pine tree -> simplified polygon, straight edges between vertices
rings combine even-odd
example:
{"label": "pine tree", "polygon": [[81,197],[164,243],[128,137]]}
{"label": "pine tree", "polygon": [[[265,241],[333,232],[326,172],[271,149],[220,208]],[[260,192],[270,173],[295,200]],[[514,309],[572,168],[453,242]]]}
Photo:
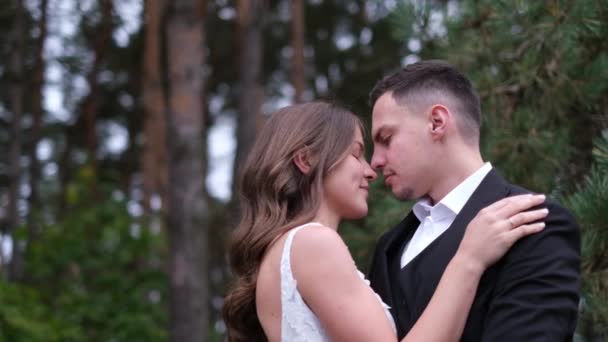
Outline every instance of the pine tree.
{"label": "pine tree", "polygon": [[608,130],[604,130],[602,136],[598,141],[593,149],[594,163],[590,171],[576,192],[564,201],[576,216],[582,230],[581,255],[582,253],[583,297],[578,328],[581,341],[604,341],[608,339]]}

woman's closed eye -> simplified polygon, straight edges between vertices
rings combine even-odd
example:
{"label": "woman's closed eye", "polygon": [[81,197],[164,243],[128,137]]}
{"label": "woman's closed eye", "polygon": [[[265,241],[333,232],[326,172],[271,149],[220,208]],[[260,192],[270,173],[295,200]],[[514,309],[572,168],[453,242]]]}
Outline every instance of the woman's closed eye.
{"label": "woman's closed eye", "polygon": [[352,154],[355,158],[360,159],[363,157],[363,148],[360,143],[358,143],[353,147],[353,151]]}

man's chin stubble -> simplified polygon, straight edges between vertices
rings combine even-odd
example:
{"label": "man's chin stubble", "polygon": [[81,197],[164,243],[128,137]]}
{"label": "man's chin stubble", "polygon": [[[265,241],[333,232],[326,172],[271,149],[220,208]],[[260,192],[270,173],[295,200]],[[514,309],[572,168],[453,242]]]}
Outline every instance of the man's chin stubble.
{"label": "man's chin stubble", "polygon": [[406,188],[398,192],[393,192],[394,197],[398,200],[402,202],[404,202],[414,200],[418,200],[415,197],[413,189]]}

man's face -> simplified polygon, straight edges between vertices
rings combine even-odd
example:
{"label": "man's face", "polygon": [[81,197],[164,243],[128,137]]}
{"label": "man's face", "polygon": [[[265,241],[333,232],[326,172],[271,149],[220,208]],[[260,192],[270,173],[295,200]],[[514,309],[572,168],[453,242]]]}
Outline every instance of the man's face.
{"label": "man's face", "polygon": [[438,165],[433,160],[433,144],[429,132],[433,126],[425,113],[412,113],[406,104],[397,103],[393,97],[391,92],[387,92],[378,99],[373,107],[372,118],[372,135],[374,143],[374,150],[371,162],[371,167],[380,172],[384,175],[385,183],[399,200],[409,200],[421,198],[429,193],[435,174],[434,170]]}

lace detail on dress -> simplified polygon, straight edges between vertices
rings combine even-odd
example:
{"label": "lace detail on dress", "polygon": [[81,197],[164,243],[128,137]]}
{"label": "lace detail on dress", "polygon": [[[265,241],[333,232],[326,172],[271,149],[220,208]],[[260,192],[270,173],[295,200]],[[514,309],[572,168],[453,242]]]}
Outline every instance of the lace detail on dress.
{"label": "lace detail on dress", "polygon": [[[384,310],[385,314],[389,320],[389,321],[394,332],[396,333],[396,325],[393,317],[391,313],[390,312],[391,307],[384,302],[378,294],[374,291],[374,294],[382,306]],[[369,279],[367,280],[364,274],[358,270],[357,271],[359,276],[364,283],[371,288]]]}
{"label": "lace detail on dress", "polygon": [[295,228],[289,231],[287,239],[285,241],[280,265],[281,269],[281,299],[282,311],[281,334],[281,341],[286,342],[293,342],[306,341],[317,342],[330,341],[322,327],[319,320],[306,304],[303,300],[297,288],[297,282],[293,276],[290,263],[291,245],[295,234],[299,229],[315,223],[310,223]]}
{"label": "lace detail on dress", "polygon": [[[314,224],[320,225],[319,223],[311,222],[295,228],[288,232],[284,245],[280,263],[281,283],[281,307],[282,311],[281,332],[281,341],[284,342],[319,342],[330,341],[319,320],[306,304],[300,294],[297,288],[297,282],[292,273],[290,258],[293,239],[298,230],[304,227]],[[383,308],[396,333],[395,324],[393,318],[389,311],[390,307],[383,302],[377,294],[376,295]],[[362,273],[358,271],[359,276],[369,287],[369,282]]]}

